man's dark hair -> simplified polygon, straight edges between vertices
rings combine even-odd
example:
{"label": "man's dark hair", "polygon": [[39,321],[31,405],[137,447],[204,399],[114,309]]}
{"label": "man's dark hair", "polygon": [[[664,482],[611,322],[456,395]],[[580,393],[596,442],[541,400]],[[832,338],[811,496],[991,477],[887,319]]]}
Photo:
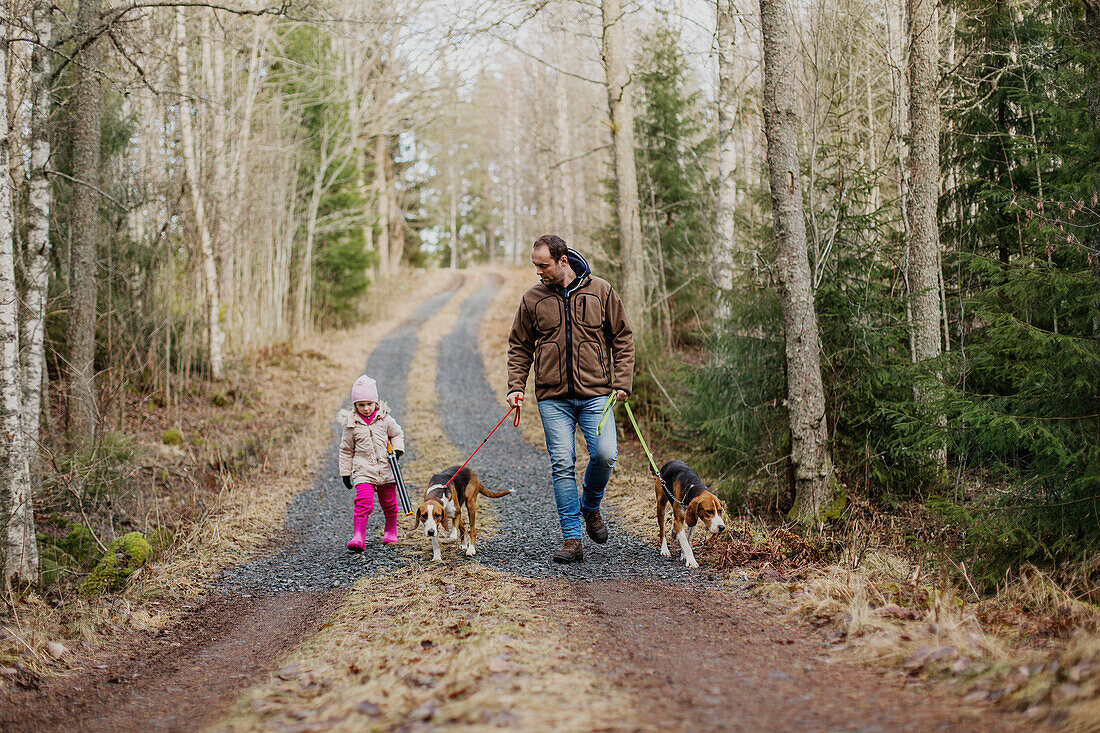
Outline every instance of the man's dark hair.
{"label": "man's dark hair", "polygon": [[566,243],[561,237],[551,234],[540,236],[533,244],[533,249],[542,246],[546,246],[549,251],[550,257],[556,262],[567,255],[568,247]]}

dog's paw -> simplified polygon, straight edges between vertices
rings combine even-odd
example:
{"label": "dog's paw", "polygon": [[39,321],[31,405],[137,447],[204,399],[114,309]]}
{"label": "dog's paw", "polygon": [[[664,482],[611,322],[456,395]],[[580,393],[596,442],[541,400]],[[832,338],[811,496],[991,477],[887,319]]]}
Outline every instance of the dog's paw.
{"label": "dog's paw", "polygon": [[466,547],[466,555],[469,557],[473,557],[476,553],[476,547],[472,544]]}
{"label": "dog's paw", "polygon": [[697,569],[699,566],[698,562],[694,558],[690,558],[685,560],[686,567],[691,568]]}
{"label": "dog's paw", "polygon": [[441,554],[434,554],[432,558],[434,562],[442,562],[442,559]]}
{"label": "dog's paw", "polygon": [[660,549],[660,554],[665,557],[671,557],[671,554],[667,544],[663,544]]}
{"label": "dog's paw", "polygon": [[457,529],[453,529],[449,536],[449,542],[457,542],[459,535]]}

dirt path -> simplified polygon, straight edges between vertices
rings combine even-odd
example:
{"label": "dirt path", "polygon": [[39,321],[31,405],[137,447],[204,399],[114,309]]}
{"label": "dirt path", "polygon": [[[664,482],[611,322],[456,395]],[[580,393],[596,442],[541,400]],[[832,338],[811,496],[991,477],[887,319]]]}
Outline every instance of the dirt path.
{"label": "dirt path", "polygon": [[581,621],[574,637],[587,643],[586,655],[605,674],[647,706],[652,728],[714,728],[737,731],[788,730],[871,731],[982,731],[1018,729],[1009,716],[962,705],[960,701],[929,688],[912,686],[852,664],[834,661],[822,653],[820,640],[803,626],[785,622],[755,600],[737,598],[727,589],[703,589],[688,593],[657,581],[638,580],[560,585],[546,595],[551,602],[576,606]]}
{"label": "dirt path", "polygon": [[[350,556],[343,550],[350,499],[339,485],[330,456],[294,504],[271,552],[225,576],[206,602],[169,630],[139,636],[91,669],[18,692],[0,705],[0,728],[18,730],[194,729],[319,731],[338,730],[660,730],[670,726],[727,730],[1011,730],[1021,727],[1017,717],[964,706],[957,698],[829,658],[812,630],[783,620],[776,611],[659,555],[655,548],[613,523],[613,540],[603,547],[587,543],[585,564],[557,567],[547,559],[559,540],[546,455],[508,425],[489,442],[471,465],[491,488],[518,488],[517,494],[492,501],[501,518],[472,559],[446,547],[442,566],[426,561],[426,544],[414,536],[401,553],[370,546],[364,555]],[[386,398],[399,416],[408,409],[415,385],[406,384],[417,343],[436,344],[436,411],[443,441],[463,455],[472,451],[507,408],[487,381],[478,345],[478,327],[501,283],[494,275],[479,289],[457,288],[431,297],[372,353],[366,368],[388,387]],[[418,329],[443,307],[459,309],[453,329],[418,341]],[[410,466],[415,463],[416,436],[410,436]],[[523,419],[538,420],[532,408]]]}

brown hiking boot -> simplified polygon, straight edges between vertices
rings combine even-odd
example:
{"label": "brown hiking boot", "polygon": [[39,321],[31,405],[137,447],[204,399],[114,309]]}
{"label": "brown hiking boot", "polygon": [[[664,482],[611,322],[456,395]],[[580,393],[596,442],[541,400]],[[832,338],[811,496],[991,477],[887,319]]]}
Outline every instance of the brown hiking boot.
{"label": "brown hiking boot", "polygon": [[583,551],[581,539],[565,539],[561,548],[552,556],[555,562],[564,564],[583,561]]}
{"label": "brown hiking boot", "polygon": [[589,511],[582,508],[581,513],[584,520],[587,532],[590,538],[595,542],[599,544],[607,543],[608,535],[608,531],[598,509],[594,511]]}

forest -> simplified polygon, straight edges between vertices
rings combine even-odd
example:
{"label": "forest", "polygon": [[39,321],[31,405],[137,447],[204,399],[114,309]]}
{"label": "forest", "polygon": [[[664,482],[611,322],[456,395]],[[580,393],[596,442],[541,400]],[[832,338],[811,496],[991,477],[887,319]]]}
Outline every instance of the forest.
{"label": "forest", "polygon": [[196,556],[208,524],[279,441],[289,441],[300,396],[283,384],[284,408],[254,399],[262,364],[291,363],[323,373],[331,335],[391,317],[399,295],[435,273],[507,272],[533,283],[531,243],[542,234],[557,233],[617,289],[629,315],[638,351],[631,402],[657,452],[691,461],[736,517],[768,533],[791,533],[825,563],[856,563],[872,548],[890,548],[927,576],[977,602],[1008,593],[1021,579],[1041,577],[1075,608],[1095,609],[1100,593],[1100,0],[437,0],[2,0],[0,122],[0,547],[6,615],[28,604],[93,604],[126,586],[102,577],[100,557],[139,541],[142,558]]}

